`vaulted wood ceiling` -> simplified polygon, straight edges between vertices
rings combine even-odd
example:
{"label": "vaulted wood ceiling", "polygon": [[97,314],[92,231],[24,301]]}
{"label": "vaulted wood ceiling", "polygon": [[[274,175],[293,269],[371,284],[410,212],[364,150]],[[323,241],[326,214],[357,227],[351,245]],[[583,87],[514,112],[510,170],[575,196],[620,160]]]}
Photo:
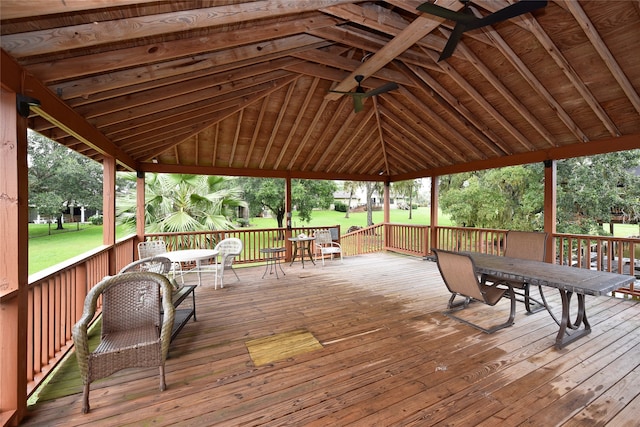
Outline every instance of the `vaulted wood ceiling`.
{"label": "vaulted wood ceiling", "polygon": [[[121,166],[138,170],[365,180],[370,179],[395,180],[640,147],[640,1],[550,1],[544,9],[464,34],[452,58],[437,62],[454,23],[416,10],[423,0],[351,1],[346,0],[180,1],[84,0],[47,1],[1,0],[2,81],[5,86],[39,99],[42,105],[31,110],[30,127],[98,161],[106,155],[116,156]],[[329,92],[355,90],[355,75],[365,75],[363,86],[368,90],[392,81],[398,83],[399,89],[366,99],[363,111],[354,113],[352,97]],[[480,17],[510,5],[506,0],[473,1],[469,9]],[[456,11],[464,6],[459,0],[438,0],[437,4]]]}

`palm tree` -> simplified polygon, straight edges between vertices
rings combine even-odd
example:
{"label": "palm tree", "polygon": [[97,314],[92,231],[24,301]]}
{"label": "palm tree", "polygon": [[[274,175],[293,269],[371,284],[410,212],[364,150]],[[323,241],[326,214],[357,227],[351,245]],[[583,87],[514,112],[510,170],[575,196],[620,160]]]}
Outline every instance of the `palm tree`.
{"label": "palm tree", "polygon": [[[145,231],[150,233],[163,232],[177,232],[234,229],[231,219],[234,215],[232,209],[240,206],[247,207],[246,203],[242,199],[242,189],[229,185],[233,178],[214,176],[183,174],[147,174],[145,181]],[[135,228],[136,213],[136,198],[134,191],[117,198],[117,216],[119,223]],[[130,179],[135,180],[135,175],[131,173]]]}

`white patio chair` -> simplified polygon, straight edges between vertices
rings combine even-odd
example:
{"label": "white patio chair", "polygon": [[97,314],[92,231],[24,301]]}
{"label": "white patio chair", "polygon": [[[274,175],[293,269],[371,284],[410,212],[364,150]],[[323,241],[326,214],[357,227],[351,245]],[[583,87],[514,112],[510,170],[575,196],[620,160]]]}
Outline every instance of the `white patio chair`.
{"label": "white patio chair", "polygon": [[220,280],[221,289],[224,287],[224,270],[232,270],[238,281],[240,281],[239,277],[233,268],[233,264],[236,257],[240,255],[243,249],[243,242],[238,238],[225,238],[216,245],[214,249],[218,251],[215,264],[202,265],[202,269],[214,268],[216,273],[214,281],[214,289],[217,289],[218,277]]}
{"label": "white patio chair", "polygon": [[321,230],[316,230],[314,234],[315,238],[314,245],[314,257],[316,262],[319,254],[321,258],[323,267],[325,264],[324,259],[325,255],[329,255],[332,260],[335,253],[340,255],[341,262],[343,262],[343,254],[342,249],[340,244],[334,241],[333,242],[331,231],[328,229],[319,229]]}

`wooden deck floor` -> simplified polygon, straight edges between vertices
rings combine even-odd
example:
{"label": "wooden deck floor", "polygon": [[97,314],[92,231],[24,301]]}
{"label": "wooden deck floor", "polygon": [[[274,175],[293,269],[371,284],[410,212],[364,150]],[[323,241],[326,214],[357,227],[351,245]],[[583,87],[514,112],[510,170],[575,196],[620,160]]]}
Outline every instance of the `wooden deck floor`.
{"label": "wooden deck floor", "polygon": [[[387,253],[347,257],[343,265],[336,260],[325,265],[285,266],[286,277],[271,275],[261,278],[265,267],[239,268],[239,283],[232,274],[223,290],[204,285],[197,289],[197,322],[189,323],[172,344],[167,367],[167,390],[159,393],[157,369],[128,369],[92,385],[90,414],[81,414],[81,394],[36,403],[23,425],[106,425],[202,426],[218,425],[361,426],[416,425],[539,425],[637,425],[640,412],[640,303],[606,297],[586,299],[592,333],[558,352],[553,345],[557,327],[546,312],[526,316],[520,305],[514,326],[489,336],[441,314],[449,298],[434,262]],[[255,367],[245,342],[292,331],[309,331],[324,347]],[[502,321],[508,309],[506,300],[496,308],[478,306],[468,313],[479,321]]]}

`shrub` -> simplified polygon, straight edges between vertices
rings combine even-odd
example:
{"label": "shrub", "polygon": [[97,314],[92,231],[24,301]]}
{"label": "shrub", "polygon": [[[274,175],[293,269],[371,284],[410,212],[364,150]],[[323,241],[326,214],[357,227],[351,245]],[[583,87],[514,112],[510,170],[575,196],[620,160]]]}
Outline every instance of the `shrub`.
{"label": "shrub", "polygon": [[334,210],[340,212],[347,212],[347,207],[346,203],[338,201],[336,201],[334,205]]}
{"label": "shrub", "polygon": [[102,225],[103,223],[103,216],[101,215],[94,215],[89,218],[90,223],[94,225]]}

